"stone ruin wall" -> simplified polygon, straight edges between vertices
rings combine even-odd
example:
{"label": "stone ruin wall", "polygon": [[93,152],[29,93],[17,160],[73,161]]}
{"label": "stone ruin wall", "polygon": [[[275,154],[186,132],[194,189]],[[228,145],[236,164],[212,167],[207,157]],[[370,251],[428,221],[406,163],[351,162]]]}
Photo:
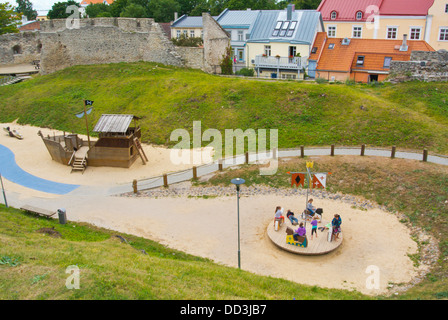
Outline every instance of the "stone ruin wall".
{"label": "stone ruin wall", "polygon": [[[48,74],[75,65],[127,62],[148,61],[181,67],[187,67],[199,69],[208,72],[216,72],[217,57],[222,58],[222,52],[226,50],[220,47],[221,43],[226,47],[231,43],[226,31],[219,33],[221,27],[209,14],[205,13],[204,30],[211,29],[207,34],[212,38],[210,40],[204,34],[204,48],[176,47],[162,30],[159,24],[148,18],[105,18],[83,19],[71,23],[64,19],[49,20],[41,22],[41,32],[29,32],[0,36],[0,64],[29,63],[35,60],[41,60],[41,74]],[[21,49],[21,53],[14,53],[14,50],[18,45]],[[206,56],[204,52],[210,52]]]}
{"label": "stone ruin wall", "polygon": [[0,64],[10,65],[15,64],[30,63],[35,60],[40,60],[42,45],[39,33],[33,32],[26,32],[22,33],[5,34],[0,37]]}
{"label": "stone ruin wall", "polygon": [[389,81],[393,82],[400,82],[413,80],[417,80],[429,82],[436,81],[448,81],[448,51],[444,50],[440,50],[435,52],[419,51],[412,51],[410,61],[391,61]]}

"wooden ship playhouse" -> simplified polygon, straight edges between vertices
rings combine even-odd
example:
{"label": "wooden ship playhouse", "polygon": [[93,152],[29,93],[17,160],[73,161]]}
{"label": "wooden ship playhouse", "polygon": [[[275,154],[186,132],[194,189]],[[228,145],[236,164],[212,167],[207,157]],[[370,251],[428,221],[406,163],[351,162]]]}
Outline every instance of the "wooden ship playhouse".
{"label": "wooden ship playhouse", "polygon": [[[103,166],[128,168],[140,157],[144,165],[148,160],[140,143],[141,133],[141,129],[137,125],[135,121],[141,119],[133,115],[103,114],[95,125],[93,131],[98,133],[98,140],[90,142],[90,136],[88,141],[83,140],[76,134],[65,134],[57,136],[43,136],[41,132],[38,133],[42,138],[53,160],[63,164],[72,166],[72,171],[80,171],[84,172],[87,166]],[[133,120],[135,126],[130,126]]]}

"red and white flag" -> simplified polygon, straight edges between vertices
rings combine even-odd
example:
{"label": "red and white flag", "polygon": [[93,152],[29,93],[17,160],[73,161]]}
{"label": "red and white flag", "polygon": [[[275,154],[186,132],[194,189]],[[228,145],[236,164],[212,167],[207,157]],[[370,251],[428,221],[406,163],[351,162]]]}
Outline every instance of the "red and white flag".
{"label": "red and white flag", "polygon": [[327,173],[316,173],[313,175],[312,186],[314,188],[326,188],[326,183]]}

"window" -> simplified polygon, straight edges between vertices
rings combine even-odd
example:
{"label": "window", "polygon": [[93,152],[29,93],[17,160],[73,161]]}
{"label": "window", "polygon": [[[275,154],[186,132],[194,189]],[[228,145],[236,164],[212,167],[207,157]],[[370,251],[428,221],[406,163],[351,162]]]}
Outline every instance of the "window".
{"label": "window", "polygon": [[283,79],[287,79],[291,80],[292,79],[296,79],[296,75],[294,74],[281,74],[281,78]]}
{"label": "window", "polygon": [[278,21],[274,29],[272,36],[273,36],[275,37],[279,35],[279,32],[283,23],[283,21]]}
{"label": "window", "polygon": [[335,45],[336,44],[333,43],[329,44],[328,49],[334,49]]}
{"label": "window", "polygon": [[181,35],[181,31],[179,30],[177,30],[176,33],[176,37],[179,39]]}
{"label": "window", "polygon": [[421,30],[421,28],[417,27],[419,28],[415,27],[417,28],[411,28],[410,31],[410,39],[413,40],[420,40]]}
{"label": "window", "polygon": [[190,30],[190,37],[194,38],[195,36],[195,31],[194,30]]}
{"label": "window", "polygon": [[399,28],[395,27],[388,27],[387,30],[387,39],[397,39],[397,29]]}
{"label": "window", "polygon": [[264,55],[269,56],[271,56],[271,46],[269,45],[265,45],[264,48]]}
{"label": "window", "polygon": [[448,27],[442,27],[441,29],[440,27],[439,36],[439,41],[448,41]]}
{"label": "window", "polygon": [[285,21],[282,26],[280,32],[279,36],[282,37],[284,37],[286,34],[286,32],[289,26],[290,22],[291,21]]}
{"label": "window", "polygon": [[327,33],[328,37],[336,37],[336,26],[328,26],[328,30]]}
{"label": "window", "polygon": [[384,62],[384,63],[383,67],[386,68],[390,68],[390,64],[392,60],[392,57],[385,57]]}
{"label": "window", "polygon": [[286,35],[287,37],[291,37],[293,34],[297,25],[297,21],[292,21],[289,26],[289,28]]}
{"label": "window", "polygon": [[245,51],[241,50],[236,51],[238,52],[238,60],[241,62],[245,61],[244,60],[244,52]]}
{"label": "window", "polygon": [[337,12],[336,11],[332,11],[330,16],[331,20],[335,20],[337,17]]}
{"label": "window", "polygon": [[357,59],[356,65],[359,66],[363,66],[364,64],[364,58],[366,57],[362,56],[358,56]]}
{"label": "window", "polygon": [[238,31],[238,36],[237,34],[238,38],[238,41],[243,41],[243,31],[239,30],[241,31]]}
{"label": "window", "polygon": [[356,20],[362,20],[363,16],[363,12],[362,11],[358,11],[356,14]]}
{"label": "window", "polygon": [[448,4],[446,4],[445,7],[445,13],[448,13]]}
{"label": "window", "polygon": [[183,35],[184,33],[185,38],[188,38],[188,30],[183,30]]}
{"label": "window", "polygon": [[360,26],[355,26],[353,27],[352,38],[362,38],[362,27]]}
{"label": "window", "polygon": [[290,57],[295,57],[297,53],[297,47],[295,46],[289,46],[288,52]]}
{"label": "window", "polygon": [[313,54],[317,53],[318,48],[317,47],[313,47],[311,53]]}

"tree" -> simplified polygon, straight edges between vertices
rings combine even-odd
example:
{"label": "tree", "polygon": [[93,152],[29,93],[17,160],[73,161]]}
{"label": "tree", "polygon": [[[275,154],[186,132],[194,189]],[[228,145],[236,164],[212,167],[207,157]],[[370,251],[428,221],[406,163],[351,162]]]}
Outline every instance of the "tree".
{"label": "tree", "polygon": [[293,2],[295,5],[295,9],[304,9],[302,10],[313,9],[313,10],[317,9],[321,1],[322,0],[294,0]]}
{"label": "tree", "polygon": [[147,13],[146,9],[141,5],[133,3],[129,3],[122,11],[121,10],[120,17],[137,18],[142,18],[146,17]]}
{"label": "tree", "polygon": [[17,13],[21,13],[26,16],[29,21],[34,20],[36,19],[37,15],[37,11],[33,9],[33,7],[32,3],[28,0],[16,0],[17,6],[15,10]]}
{"label": "tree", "polygon": [[14,8],[8,3],[0,3],[0,36],[1,34],[12,33],[18,33],[19,31],[17,27],[21,20],[21,15],[14,11]]}
{"label": "tree", "polygon": [[111,10],[110,6],[106,4],[102,3],[97,3],[95,4],[89,4],[86,8],[86,13],[89,18],[102,17],[107,16],[111,16],[110,12]]}
{"label": "tree", "polygon": [[149,13],[151,18],[153,18],[157,22],[169,22],[174,20],[174,12],[179,12],[181,8],[176,0],[151,0],[148,6]]}
{"label": "tree", "polygon": [[47,17],[50,19],[65,19],[72,15],[73,13],[69,11],[69,13],[65,12],[67,11],[67,7],[74,5],[78,7],[81,5],[73,0],[70,0],[66,2],[59,2],[54,4],[49,12],[48,11]]}

